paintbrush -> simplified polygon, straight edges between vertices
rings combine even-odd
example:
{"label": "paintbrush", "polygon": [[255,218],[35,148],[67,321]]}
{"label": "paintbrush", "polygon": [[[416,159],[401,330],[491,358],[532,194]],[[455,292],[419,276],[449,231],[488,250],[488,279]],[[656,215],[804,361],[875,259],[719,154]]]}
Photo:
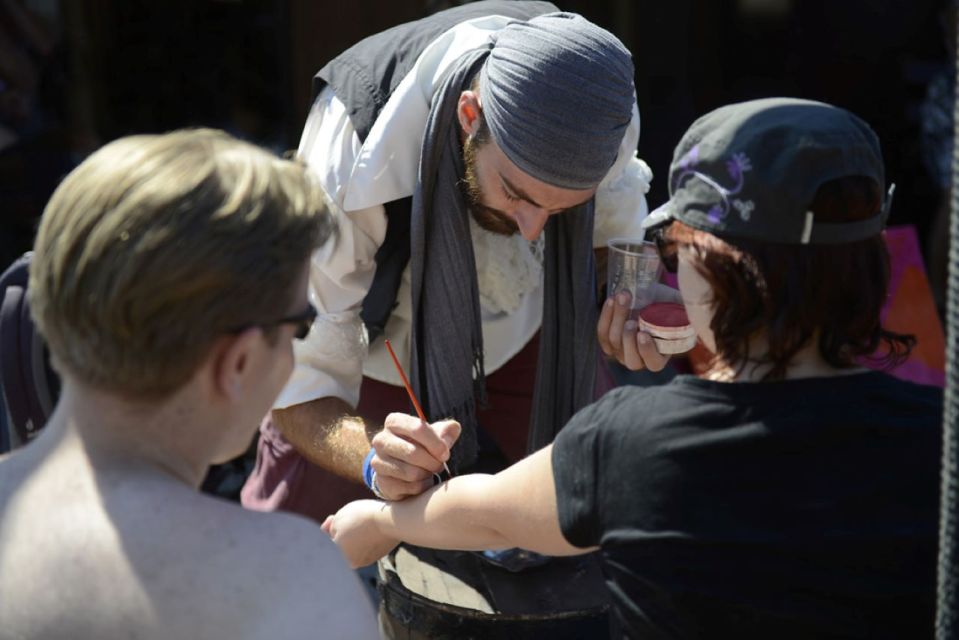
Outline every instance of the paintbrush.
{"label": "paintbrush", "polygon": [[[389,339],[385,339],[385,344],[400,376],[410,399],[416,411],[418,416],[424,423],[429,424],[429,423],[414,393],[406,375],[391,345]],[[446,462],[442,465],[451,478],[452,474]]]}

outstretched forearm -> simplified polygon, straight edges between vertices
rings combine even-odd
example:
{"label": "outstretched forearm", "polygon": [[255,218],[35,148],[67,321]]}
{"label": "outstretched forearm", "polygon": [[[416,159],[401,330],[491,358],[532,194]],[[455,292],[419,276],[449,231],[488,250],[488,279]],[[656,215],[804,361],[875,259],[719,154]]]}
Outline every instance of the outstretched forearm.
{"label": "outstretched forearm", "polygon": [[419,496],[387,505],[376,514],[377,524],[384,536],[422,546],[437,548],[472,550],[518,547],[550,555],[572,555],[589,551],[569,545],[560,531],[551,461],[551,446],[495,475],[470,475],[457,477]]}
{"label": "outstretched forearm", "polygon": [[473,474],[453,478],[447,482],[414,498],[392,503],[382,511],[378,524],[385,535],[414,544],[432,548],[473,550],[506,548],[517,545],[512,541],[508,527],[495,526],[491,513],[490,492],[495,476],[480,474]]}
{"label": "outstretched forearm", "polygon": [[335,397],[327,397],[273,411],[272,416],[275,426],[298,452],[311,462],[347,479],[362,483],[362,470],[363,460],[370,448],[370,441],[381,426],[367,424],[361,417],[354,415],[353,409],[344,401]]}

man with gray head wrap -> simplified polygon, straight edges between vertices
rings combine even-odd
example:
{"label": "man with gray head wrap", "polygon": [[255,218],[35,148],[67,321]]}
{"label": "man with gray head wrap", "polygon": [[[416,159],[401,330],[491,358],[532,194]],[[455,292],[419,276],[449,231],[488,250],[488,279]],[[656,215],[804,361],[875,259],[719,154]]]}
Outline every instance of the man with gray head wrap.
{"label": "man with gray head wrap", "polygon": [[480,74],[483,112],[495,142],[517,168],[544,183],[571,190],[594,189],[612,166],[631,117],[635,100],[632,82],[634,72],[630,54],[614,36],[574,13],[556,13],[509,25],[498,35]]}
{"label": "man with gray head wrap", "polygon": [[[319,520],[365,490],[323,470],[366,485],[385,499],[399,499],[428,489],[446,461],[455,473],[498,456],[498,464],[514,460],[550,442],[569,417],[595,397],[598,325],[605,350],[633,368],[661,369],[667,360],[625,326],[625,313],[597,325],[593,247],[604,247],[608,237],[639,234],[651,172],[635,155],[639,130],[630,53],[612,34],[575,14],[557,12],[549,2],[472,2],[370,37],[340,55],[316,74],[315,101],[301,141],[300,155],[319,174],[340,227],[337,242],[314,258],[311,276],[312,300],[321,312],[308,338],[297,346],[297,370],[261,431],[257,465],[242,495],[251,508],[294,510]],[[386,414],[410,406],[380,336],[389,337],[431,424],[404,414]]]}

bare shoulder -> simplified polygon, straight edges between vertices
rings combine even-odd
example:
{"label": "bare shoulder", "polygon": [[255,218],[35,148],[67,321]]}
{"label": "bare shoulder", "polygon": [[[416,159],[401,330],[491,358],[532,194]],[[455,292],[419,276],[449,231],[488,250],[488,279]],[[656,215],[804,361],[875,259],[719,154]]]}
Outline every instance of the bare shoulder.
{"label": "bare shoulder", "polygon": [[91,476],[83,456],[61,458],[56,465],[37,465],[40,441],[0,462],[0,620],[0,637],[101,638],[105,637],[275,639],[314,637],[345,638],[377,638],[373,608],[358,578],[320,527],[311,521],[286,514],[249,512],[235,504],[198,493],[189,487],[139,476]]}
{"label": "bare shoulder", "polygon": [[250,637],[294,638],[316,635],[317,630],[323,630],[322,638],[377,638],[375,611],[356,573],[351,570],[339,550],[317,524],[307,519],[284,513],[262,513],[240,510],[234,514],[236,529],[242,532],[236,540],[238,549],[244,551],[244,560],[235,579],[253,589],[247,595],[253,599],[249,611],[248,630],[260,629]]}

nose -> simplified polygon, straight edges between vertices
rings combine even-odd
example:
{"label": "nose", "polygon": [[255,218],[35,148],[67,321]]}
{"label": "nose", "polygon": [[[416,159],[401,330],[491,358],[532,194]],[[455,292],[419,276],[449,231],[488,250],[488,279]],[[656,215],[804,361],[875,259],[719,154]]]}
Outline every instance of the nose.
{"label": "nose", "polygon": [[544,227],[549,217],[549,212],[532,205],[518,207],[512,212],[520,232],[525,240],[532,241],[538,238]]}

